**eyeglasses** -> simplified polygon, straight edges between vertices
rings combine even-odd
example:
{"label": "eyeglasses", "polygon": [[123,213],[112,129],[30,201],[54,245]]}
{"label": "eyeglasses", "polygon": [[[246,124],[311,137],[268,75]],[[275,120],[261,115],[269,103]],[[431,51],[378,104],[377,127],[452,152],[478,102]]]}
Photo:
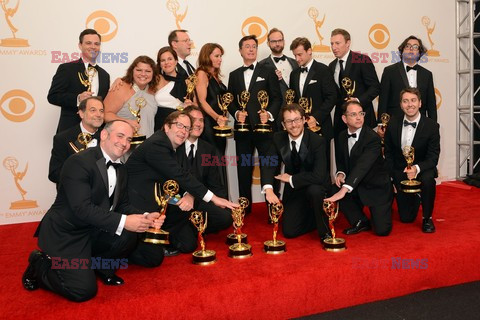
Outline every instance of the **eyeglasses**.
{"label": "eyeglasses", "polygon": [[288,120],[284,120],[284,124],[287,126],[291,126],[294,123],[298,125],[299,123],[300,125],[303,119],[302,117],[299,117],[291,120],[290,119]]}
{"label": "eyeglasses", "polygon": [[194,41],[190,39],[187,39],[183,40],[173,40],[176,42],[180,42],[189,43]]}
{"label": "eyeglasses", "polygon": [[418,45],[414,45],[406,44],[405,47],[405,49],[410,49],[415,51],[419,50],[419,46]]}
{"label": "eyeglasses", "polygon": [[359,113],[355,112],[347,113],[345,114],[350,117],[355,118],[358,116],[360,117],[364,117],[366,114],[367,113],[363,111],[361,112],[357,112]]}
{"label": "eyeglasses", "polygon": [[186,126],[183,124],[179,122],[174,122],[171,124],[175,124],[178,129],[183,129],[187,131],[187,132],[191,132],[192,130],[193,129],[189,126]]}
{"label": "eyeglasses", "polygon": [[281,39],[277,40],[270,40],[268,41],[272,44],[276,44],[281,43],[285,40],[284,39]]}
{"label": "eyeglasses", "polygon": [[257,45],[253,44],[255,45],[244,45],[243,48],[248,49],[256,49],[257,47]]}

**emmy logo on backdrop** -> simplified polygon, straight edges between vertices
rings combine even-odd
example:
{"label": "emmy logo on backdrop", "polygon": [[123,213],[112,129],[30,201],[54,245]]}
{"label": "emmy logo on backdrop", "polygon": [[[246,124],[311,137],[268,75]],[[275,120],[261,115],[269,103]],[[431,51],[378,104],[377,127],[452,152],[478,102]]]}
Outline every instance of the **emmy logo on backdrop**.
{"label": "emmy logo on backdrop", "polygon": [[204,219],[201,211],[193,211],[190,216],[190,220],[196,228],[198,232],[198,241],[202,249],[197,251],[193,252],[192,257],[193,264],[200,265],[208,265],[216,263],[216,252],[213,250],[206,250],[205,242],[202,234],[203,234],[207,226],[207,212],[205,212],[205,219]]}
{"label": "emmy logo on backdrop", "polygon": [[[154,193],[155,199],[159,207],[160,215],[165,215],[167,208],[169,200],[173,198],[177,194],[179,190],[179,186],[177,182],[173,180],[167,180],[163,185],[164,196],[161,194],[161,190],[159,190],[159,184],[155,183],[154,189]],[[169,232],[163,230],[154,228],[150,228],[145,232],[143,241],[148,243],[159,244],[169,244]]]}
{"label": "emmy logo on backdrop", "polygon": [[[247,90],[243,90],[239,96],[237,96],[238,103],[240,106],[240,111],[243,112],[246,110],[246,107],[250,98],[250,94]],[[248,132],[250,131],[249,126],[250,125],[243,122],[239,122],[235,124],[235,131],[242,132]]]}
{"label": "emmy logo on backdrop", "polygon": [[28,40],[19,38],[15,35],[18,30],[11,21],[11,18],[16,14],[21,0],[17,0],[16,7],[12,8],[7,7],[9,0],[0,0],[1,7],[5,14],[5,18],[8,25],[12,33],[13,38],[8,38],[0,40],[0,46],[9,47],[28,47],[29,45]]}
{"label": "emmy logo on backdrop", "polygon": [[439,51],[434,49],[434,43],[431,37],[431,36],[435,29],[436,24],[435,22],[432,28],[429,27],[431,22],[429,17],[427,16],[423,16],[421,20],[427,31],[427,34],[431,49],[427,51],[427,56],[430,57],[436,57],[440,56],[440,52]]}
{"label": "emmy logo on backdrop", "polygon": [[[304,109],[305,113],[305,117],[307,121],[310,119],[312,107],[312,99],[308,100],[309,99],[305,97],[301,97],[298,103],[301,108]],[[309,129],[313,132],[318,133],[321,129],[321,127],[317,125],[313,127],[309,127]]]}
{"label": "emmy logo on backdrop", "polygon": [[10,209],[20,209],[37,208],[38,206],[36,200],[28,200],[24,198],[27,193],[20,185],[19,181],[23,179],[27,172],[28,168],[28,162],[23,172],[17,172],[16,170],[19,164],[17,159],[13,157],[6,157],[3,162],[3,166],[12,173],[14,180],[16,186],[21,195],[22,199],[17,201],[11,202]]}
{"label": "emmy logo on backdrop", "polygon": [[[260,113],[268,112],[266,110],[268,106],[269,102],[269,97],[267,91],[263,90],[260,90],[257,95],[257,98],[259,102],[261,108]],[[259,123],[255,125],[254,133],[255,132],[264,133],[268,133],[272,132],[272,128],[270,124],[268,123]]]}
{"label": "emmy logo on backdrop", "polygon": [[[421,192],[421,182],[414,179],[407,179],[409,180],[405,180],[401,181],[401,191],[405,193],[417,193]],[[415,151],[414,147],[410,146],[404,146],[402,150],[403,156],[404,156],[407,163],[407,169],[410,169],[414,161],[415,155]]]}
{"label": "emmy logo on backdrop", "polygon": [[[131,114],[135,117],[138,124],[140,124],[141,118],[141,109],[145,107],[147,103],[146,99],[142,97],[137,97],[135,100],[136,109],[132,108],[129,104],[129,110]],[[135,145],[140,144],[146,140],[146,136],[144,135],[139,134],[137,129],[135,129],[135,132],[132,138],[131,143],[133,145]]]}
{"label": "emmy logo on backdrop", "polygon": [[315,31],[319,40],[319,44],[315,45],[313,45],[312,51],[315,52],[330,52],[330,47],[322,44],[322,40],[325,38],[320,34],[320,30],[325,20],[325,13],[322,20],[320,21],[317,20],[319,14],[318,10],[314,7],[310,7],[308,11],[308,13],[309,17],[313,20],[315,27]]}
{"label": "emmy logo on backdrop", "polygon": [[[252,256],[251,245],[247,244],[247,235],[242,233],[241,229],[244,224],[245,209],[249,203],[248,199],[241,197],[239,200],[240,207],[232,209],[232,213],[234,232],[236,238],[236,242],[229,246],[229,257],[240,259]],[[232,235],[227,235],[227,244],[231,236]]]}
{"label": "emmy logo on backdrop", "polygon": [[[222,97],[218,96],[217,95],[218,105],[222,112],[223,117],[228,117],[228,107],[233,100],[234,100],[234,95],[228,92],[220,96]],[[226,125],[222,126],[217,125],[213,127],[215,134],[215,136],[220,137],[229,137],[233,135],[233,131],[232,127]]]}
{"label": "emmy logo on backdrop", "polygon": [[[167,0],[166,5],[167,9],[172,13],[175,19],[176,26],[177,30],[182,30],[182,28],[179,24],[184,20],[187,15],[188,9],[188,5],[186,8],[183,14],[179,13],[178,10],[180,9],[180,5],[178,1],[176,0]],[[193,42],[191,42],[191,48],[194,49],[195,47]]]}
{"label": "emmy logo on backdrop", "polygon": [[339,205],[334,202],[323,200],[323,209],[325,213],[329,219],[329,225],[332,236],[333,237],[323,240],[323,245],[325,250],[328,251],[335,252],[342,251],[346,249],[346,244],[345,239],[341,238],[336,238],[334,227],[334,222],[338,215],[339,209]]}
{"label": "emmy logo on backdrop", "polygon": [[91,134],[83,132],[80,132],[77,137],[77,142],[83,147],[76,147],[78,146],[74,143],[76,142],[69,142],[70,147],[72,148],[75,153],[77,153],[86,149],[89,142],[92,141],[93,138]]}
{"label": "emmy logo on backdrop", "polygon": [[286,242],[281,240],[277,240],[278,227],[278,223],[283,213],[284,208],[282,203],[276,203],[268,205],[270,219],[274,225],[273,230],[273,240],[269,240],[264,242],[264,251],[268,254],[280,254],[286,252]]}

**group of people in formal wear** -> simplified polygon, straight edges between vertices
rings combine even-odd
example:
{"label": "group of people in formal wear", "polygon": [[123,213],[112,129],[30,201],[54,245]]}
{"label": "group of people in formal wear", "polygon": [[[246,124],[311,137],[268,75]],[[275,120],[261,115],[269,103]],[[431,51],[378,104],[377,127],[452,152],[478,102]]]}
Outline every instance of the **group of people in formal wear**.
{"label": "group of people in formal wear", "polygon": [[[267,42],[272,54],[258,61],[258,41],[255,35],[243,36],[238,44],[242,65],[229,74],[227,88],[222,79],[221,65],[224,48],[216,43],[207,43],[201,47],[195,68],[188,60],[192,43],[187,30],[173,30],[168,37],[168,46],[159,49],[156,61],[147,56],[138,56],[123,75],[110,84],[110,75],[95,62],[101,45],[101,35],[91,28],[81,32],[78,45],[83,58],[59,66],[48,93],[48,102],[60,107],[61,113],[53,145],[48,178],[57,185],[57,198],[40,223],[36,232],[39,249],[32,252],[21,282],[26,289],[46,288],[73,301],[87,301],[97,293],[96,274],[106,285],[120,285],[124,281],[114,273],[118,267],[106,264],[99,268],[72,267],[71,260],[99,258],[108,261],[125,258],[131,263],[149,267],[158,267],[166,256],[193,252],[197,246],[196,231],[190,222],[188,212],[198,210],[208,213],[207,233],[222,231],[232,225],[231,210],[240,206],[229,200],[226,166],[205,164],[206,157],[225,159],[226,137],[216,134],[218,128],[225,128],[230,120],[224,107],[242,129],[234,131],[239,196],[252,200],[253,161],[240,161],[251,158],[256,150],[259,156],[262,191],[268,204],[283,202],[282,233],[288,239],[316,230],[321,241],[332,237],[322,201],[337,202],[351,226],[343,231],[349,235],[372,229],[378,236],[386,236],[392,231],[392,202],[396,197],[400,221],[413,223],[422,204],[422,231],[428,233],[436,231],[432,219],[440,144],[432,73],[418,63],[426,51],[421,40],[413,35],[406,38],[399,47],[402,61],[385,68],[380,82],[370,57],[350,50],[351,38],[346,30],[336,29],[331,32],[331,47],[335,58],[328,66],[313,59],[311,42],[302,36],[294,39],[290,46],[294,59],[284,55],[285,41],[283,31],[273,27],[268,33]],[[163,216],[156,200],[155,184],[161,187],[168,180],[177,181],[180,195]],[[170,232],[170,245],[161,245],[142,241],[142,234],[150,227]],[[421,182],[421,191],[417,193],[402,193],[402,181],[416,179]],[[402,150],[407,145],[415,148],[414,163],[407,163]],[[391,116],[387,126],[379,119],[383,112]],[[379,97],[377,114],[372,104],[375,97]],[[335,176],[330,175],[333,160],[336,166]],[[244,209],[247,214],[253,209],[250,204]],[[370,219],[363,211],[369,207]],[[283,196],[278,192],[284,183]]]}

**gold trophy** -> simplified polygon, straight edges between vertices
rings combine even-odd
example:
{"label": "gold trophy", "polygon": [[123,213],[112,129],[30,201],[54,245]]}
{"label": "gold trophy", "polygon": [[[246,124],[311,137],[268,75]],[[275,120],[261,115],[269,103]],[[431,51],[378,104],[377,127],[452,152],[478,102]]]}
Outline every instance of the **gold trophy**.
{"label": "gold trophy", "polygon": [[13,38],[8,38],[0,40],[0,46],[9,47],[28,47],[29,45],[28,40],[19,38],[15,35],[18,30],[13,24],[10,19],[15,15],[19,7],[20,1],[21,0],[17,0],[15,8],[8,8],[7,6],[10,0],[0,0],[1,7],[4,12],[6,21],[12,33]]}
{"label": "gold trophy", "polygon": [[90,92],[92,87],[93,79],[97,71],[94,67],[90,66],[82,73],[83,72],[78,72],[78,76],[81,83],[83,85],[87,88],[86,91]]}
{"label": "gold trophy", "polygon": [[75,145],[75,142],[69,142],[70,147],[72,148],[75,153],[77,153],[86,149],[88,144],[93,138],[91,134],[84,132],[80,132],[77,137],[77,140],[79,144],[83,146],[84,147],[80,147],[80,148]]}
{"label": "gold trophy", "polygon": [[[232,245],[237,242],[238,242],[238,234],[240,234],[240,242],[244,243],[248,243],[248,241],[247,234],[241,232],[241,229],[237,229],[235,217],[233,211],[232,213],[234,232],[227,235],[226,244],[228,245]],[[238,202],[240,206],[242,217],[241,216],[243,222],[245,208],[249,206],[249,201],[247,198],[243,197],[239,197]]]}
{"label": "gold trophy", "polygon": [[3,161],[4,168],[11,172],[13,176],[15,184],[22,197],[22,200],[11,202],[10,208],[15,210],[22,209],[36,208],[39,206],[35,200],[28,200],[24,198],[27,193],[27,191],[23,189],[20,185],[19,181],[23,179],[27,172],[28,168],[28,162],[23,172],[17,172],[16,170],[19,164],[17,159],[13,157],[6,157]]}
{"label": "gold trophy", "polygon": [[[241,92],[240,96],[237,96],[237,99],[240,106],[240,111],[242,111],[242,112],[246,110],[246,107],[250,98],[250,93],[246,90],[245,90]],[[240,132],[248,132],[250,131],[249,126],[250,128],[250,125],[242,122],[242,123],[239,122],[234,125],[235,129],[235,131]]]}
{"label": "gold trophy", "polygon": [[[165,215],[167,209],[168,201],[172,198],[177,194],[179,190],[179,186],[177,182],[173,180],[167,180],[163,185],[164,196],[158,188],[158,183],[155,183],[154,190],[155,195],[155,199],[159,207],[160,215]],[[145,232],[143,240],[145,242],[155,244],[169,244],[169,232],[151,227]]]}
{"label": "gold trophy", "polygon": [[[244,224],[244,207],[240,206],[239,208],[234,208],[232,211],[233,224],[235,231],[237,242],[229,246],[229,257],[239,259],[248,257],[252,256],[251,245],[242,242],[242,233],[241,229]],[[246,242],[246,235],[245,240]]]}
{"label": "gold trophy", "polygon": [[[268,108],[269,100],[268,93],[264,90],[260,90],[257,95],[258,100],[260,104],[261,112],[266,112],[267,106]],[[264,124],[260,123],[256,124],[255,127],[254,132],[267,133],[273,132],[271,126],[268,122]]]}
{"label": "gold trophy", "polygon": [[427,51],[427,56],[430,57],[436,57],[440,56],[440,55],[439,51],[434,49],[434,43],[431,37],[431,34],[434,32],[436,24],[435,22],[432,28],[429,27],[430,23],[431,22],[429,17],[427,16],[423,16],[422,19],[422,24],[426,27],[428,38],[431,48],[431,49]]}
{"label": "gold trophy", "polygon": [[[304,109],[305,113],[305,117],[307,121],[308,121],[311,115],[312,103],[312,99],[308,100],[309,99],[305,97],[301,97],[298,102],[299,106]],[[313,127],[309,127],[309,129],[313,132],[318,133],[321,129],[321,127],[317,125]]]}
{"label": "gold trophy", "polygon": [[[134,109],[129,105],[129,110],[134,117],[136,117],[136,120],[138,124],[140,124],[141,118],[141,109],[145,107],[147,103],[146,99],[142,97],[137,97],[135,100],[135,104],[137,108],[136,110]],[[140,135],[136,129],[135,132],[132,138],[131,144],[134,145],[140,144],[146,140],[146,136],[144,135]]]}
{"label": "gold trophy", "polygon": [[192,255],[193,259],[193,264],[200,265],[208,265],[216,263],[216,252],[213,250],[205,250],[205,243],[204,239],[202,235],[207,227],[207,211],[205,214],[205,221],[201,211],[193,211],[190,216],[190,220],[195,227],[198,231],[198,239],[202,250],[195,251]]}
{"label": "gold trophy", "polygon": [[287,105],[292,104],[293,104],[295,96],[295,91],[292,89],[287,89],[285,93],[285,102]]}
{"label": "gold trophy", "polygon": [[345,91],[346,91],[347,96],[348,97],[344,99],[347,100],[351,99],[354,94],[355,90],[355,81],[352,81],[350,78],[346,77],[345,77],[341,80],[341,84]]}
{"label": "gold trophy", "polygon": [[[390,120],[390,115],[386,113],[382,113],[380,118],[381,120],[381,126],[383,129],[385,131],[387,127]],[[384,146],[384,138],[383,136],[381,140],[382,146]]]}
{"label": "gold trophy", "polygon": [[346,244],[345,239],[341,238],[336,238],[334,227],[334,222],[338,215],[339,209],[339,205],[334,202],[323,200],[323,210],[327,215],[329,219],[329,226],[332,234],[332,238],[328,238],[323,241],[324,250],[334,252],[342,251],[346,249]]}
{"label": "gold trophy", "polygon": [[[193,103],[194,99],[194,94],[196,86],[198,82],[198,79],[196,75],[195,74],[191,74],[186,80],[187,86],[185,99],[191,100]],[[177,110],[182,111],[184,109],[182,105],[181,105],[177,107]]]}
{"label": "gold trophy", "polygon": [[[231,93],[227,92],[221,96],[221,99],[219,95],[218,97],[217,95],[218,105],[222,112],[223,117],[228,117],[228,108],[229,104],[233,101],[234,97]],[[215,134],[215,136],[220,137],[229,137],[233,135],[233,131],[232,127],[226,125],[224,126],[218,126],[218,125],[213,127]]]}
{"label": "gold trophy", "polygon": [[281,202],[276,204],[272,204],[268,206],[270,218],[274,225],[273,232],[273,240],[269,240],[264,242],[264,251],[268,254],[280,254],[286,252],[286,242],[281,240],[277,240],[278,224],[279,220],[283,213],[284,208]]}
{"label": "gold trophy", "polygon": [[[421,182],[414,179],[405,180],[401,181],[401,191],[405,193],[417,193],[421,192]],[[407,169],[410,169],[414,161],[414,156],[415,152],[414,147],[410,146],[407,146],[403,147],[402,152],[404,156],[407,163]]]}

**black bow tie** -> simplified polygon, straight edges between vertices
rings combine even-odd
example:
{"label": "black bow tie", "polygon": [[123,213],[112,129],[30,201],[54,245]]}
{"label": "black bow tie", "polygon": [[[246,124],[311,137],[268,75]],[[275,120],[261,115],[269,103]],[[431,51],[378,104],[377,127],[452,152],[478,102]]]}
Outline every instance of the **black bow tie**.
{"label": "black bow tie", "polygon": [[301,67],[300,70],[300,72],[308,72],[308,68],[306,67]]}
{"label": "black bow tie", "polygon": [[406,71],[409,72],[410,70],[414,70],[416,71],[418,70],[418,66],[417,64],[415,65],[412,67],[411,67],[407,65],[406,67]]}
{"label": "black bow tie", "polygon": [[122,163],[119,163],[113,162],[109,160],[106,165],[107,166],[107,170],[110,166],[112,166],[116,169],[118,169],[121,165],[122,167]]}
{"label": "black bow tie", "polygon": [[93,68],[98,69],[98,65],[94,65],[88,64],[88,68]]}
{"label": "black bow tie", "polygon": [[356,138],[357,136],[357,134],[355,133],[349,134],[347,133],[348,138]]}
{"label": "black bow tie", "polygon": [[416,122],[410,122],[406,120],[404,120],[403,125],[404,127],[408,127],[406,126],[410,125],[414,128],[416,128],[417,124]]}
{"label": "black bow tie", "polygon": [[245,66],[242,67],[242,71],[244,72],[248,69],[254,70],[254,66],[252,63],[251,65],[247,67]]}
{"label": "black bow tie", "polygon": [[277,64],[280,60],[284,61],[286,60],[286,56],[284,55],[280,56],[282,57],[273,57],[274,60]]}

